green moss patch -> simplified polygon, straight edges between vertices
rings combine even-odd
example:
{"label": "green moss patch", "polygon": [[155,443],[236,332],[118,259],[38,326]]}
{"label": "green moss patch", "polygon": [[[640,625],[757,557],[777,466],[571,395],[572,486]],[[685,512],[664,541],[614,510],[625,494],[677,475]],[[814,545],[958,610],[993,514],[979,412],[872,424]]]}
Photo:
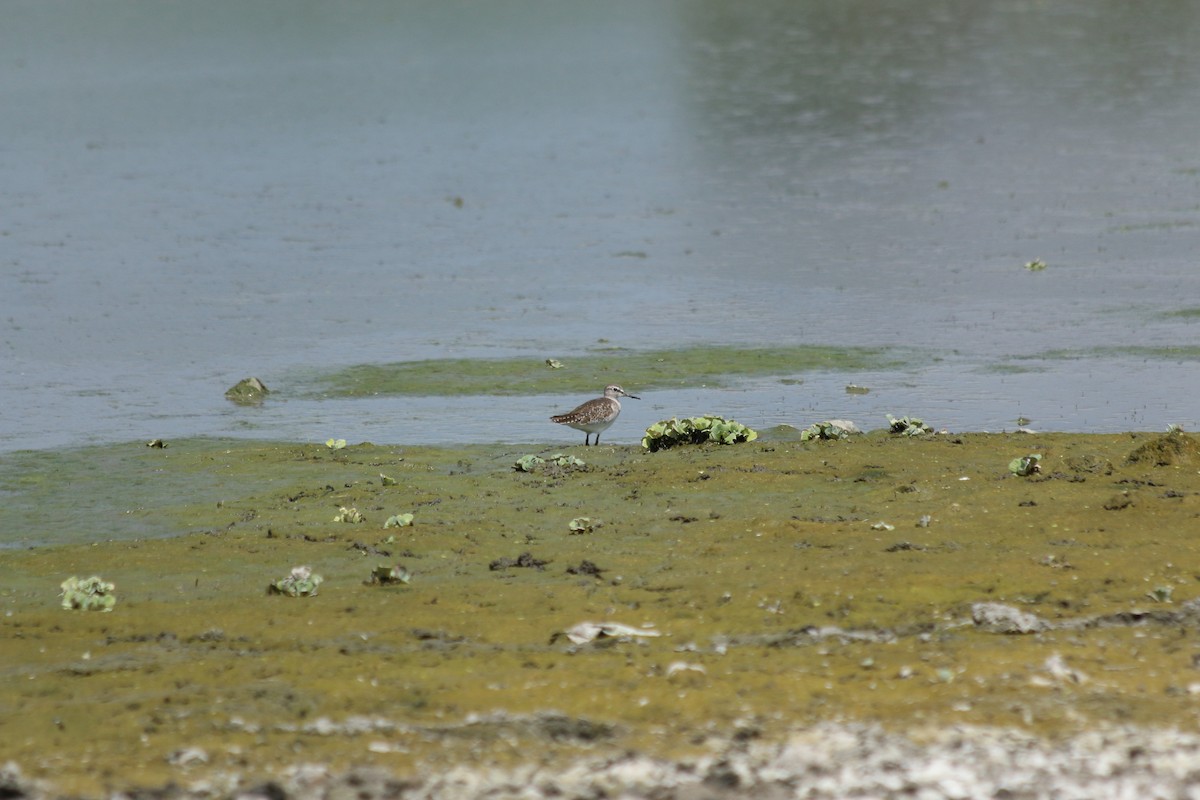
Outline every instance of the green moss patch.
{"label": "green moss patch", "polygon": [[651,351],[611,350],[574,355],[555,353],[553,358],[540,357],[493,359],[442,359],[353,366],[300,381],[311,394],[336,397],[354,397],[384,395],[516,395],[593,392],[611,382],[644,390],[698,386],[723,386],[739,378],[774,375],[787,376],[814,370],[862,370],[895,367],[904,359],[893,349],[804,346],[771,348],[713,347]]}
{"label": "green moss patch", "polygon": [[1193,319],[1200,320],[1200,308],[1192,307],[1166,312],[1163,315],[1164,317],[1171,318]]}
{"label": "green moss patch", "polygon": [[1166,345],[1164,346],[1130,346],[1100,347],[1085,349],[1063,349],[1051,350],[1027,356],[1013,357],[1021,360],[1076,360],[1092,358],[1132,357],[1146,359],[1177,360],[1200,360],[1200,346],[1192,345]]}

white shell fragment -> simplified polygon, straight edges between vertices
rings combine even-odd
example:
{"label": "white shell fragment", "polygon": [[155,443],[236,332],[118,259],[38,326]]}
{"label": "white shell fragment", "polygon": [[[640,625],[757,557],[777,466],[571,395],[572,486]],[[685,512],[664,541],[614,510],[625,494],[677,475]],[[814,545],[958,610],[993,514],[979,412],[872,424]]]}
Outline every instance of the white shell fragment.
{"label": "white shell fragment", "polygon": [[1080,671],[1068,666],[1064,658],[1056,652],[1046,660],[1043,668],[1052,678],[1061,683],[1083,684],[1089,681],[1089,677]]}
{"label": "white shell fragment", "polygon": [[204,749],[193,746],[189,746],[173,751],[167,758],[168,763],[174,766],[188,766],[209,763],[209,757],[207,753]]}
{"label": "white shell fragment", "polygon": [[634,637],[658,637],[662,634],[653,628],[636,628],[618,623],[606,622],[602,623],[582,622],[565,631],[566,636],[574,644],[585,644],[601,638]]}
{"label": "white shell fragment", "polygon": [[699,664],[682,661],[677,661],[670,664],[666,669],[666,677],[671,678],[678,675],[686,675],[690,673],[702,675],[706,674],[706,670],[703,665]]}

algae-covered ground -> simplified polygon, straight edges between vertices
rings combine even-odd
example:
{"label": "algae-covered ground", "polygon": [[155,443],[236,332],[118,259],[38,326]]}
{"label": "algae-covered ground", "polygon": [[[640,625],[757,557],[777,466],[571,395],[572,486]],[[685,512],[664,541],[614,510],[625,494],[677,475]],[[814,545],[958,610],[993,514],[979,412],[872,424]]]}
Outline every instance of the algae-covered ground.
{"label": "algae-covered ground", "polygon": [[[61,470],[64,454],[24,454],[21,479],[4,482],[9,525],[22,514],[37,541],[38,507],[55,503],[91,510],[71,523],[115,530],[111,515],[135,516],[146,537],[0,551],[0,755],[66,795],[99,796],[112,790],[191,783],[222,773],[263,780],[294,764],[376,765],[398,776],[418,776],[456,764],[556,763],[585,753],[640,752],[675,758],[738,738],[765,740],[814,723],[867,721],[900,732],[962,724],[1018,729],[1049,739],[1112,723],[1195,731],[1200,707],[1197,624],[1200,450],[1188,435],[972,434],[895,437],[882,431],[838,442],[805,442],[779,429],[745,445],[681,447],[651,454],[638,447],[454,447],[347,446],[194,440],[107,447],[94,472]],[[117,586],[112,612],[63,610],[58,585],[69,576],[99,575]],[[316,597],[268,596],[267,586],[301,564],[324,577]],[[562,634],[582,622],[619,623],[643,633],[578,644]],[[521,455],[561,452],[583,459],[584,467],[512,468]],[[1041,453],[1042,473],[1021,477],[1008,472],[1011,459]],[[410,583],[370,584],[374,568],[402,564]],[[412,526],[383,528],[389,516],[413,513]],[[159,487],[169,501],[140,504]]]}

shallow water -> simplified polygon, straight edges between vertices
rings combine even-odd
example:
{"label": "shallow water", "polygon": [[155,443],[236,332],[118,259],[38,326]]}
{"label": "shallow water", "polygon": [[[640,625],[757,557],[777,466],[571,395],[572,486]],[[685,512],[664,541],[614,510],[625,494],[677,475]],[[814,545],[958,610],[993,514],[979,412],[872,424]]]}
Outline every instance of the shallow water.
{"label": "shallow water", "polygon": [[[745,382],[734,389],[661,392],[627,408],[610,441],[634,442],[646,424],[672,414],[720,412],[756,427],[846,416],[876,428],[886,413],[919,415],[939,428],[1000,430],[1027,416],[1038,429],[1104,431],[1198,424],[1192,351],[1130,354],[1121,347],[1194,347],[1199,337],[1200,179],[1200,10],[1180,3],[1148,11],[1115,1],[1038,4],[775,2],[741,6],[684,0],[659,3],[510,2],[482,7],[461,2],[161,4],[121,0],[104,4],[11,2],[0,35],[0,342],[7,370],[0,392],[0,450],[13,450],[199,434],[386,442],[574,441],[544,419],[584,397],[304,400],[293,394],[297,373],[359,363],[462,356],[569,357],[602,343],[642,349],[717,343],[915,346],[925,355],[883,374],[816,373]],[[228,405],[223,390],[253,374],[277,391],[264,409]],[[846,383],[871,386],[870,396],[846,395]]]}

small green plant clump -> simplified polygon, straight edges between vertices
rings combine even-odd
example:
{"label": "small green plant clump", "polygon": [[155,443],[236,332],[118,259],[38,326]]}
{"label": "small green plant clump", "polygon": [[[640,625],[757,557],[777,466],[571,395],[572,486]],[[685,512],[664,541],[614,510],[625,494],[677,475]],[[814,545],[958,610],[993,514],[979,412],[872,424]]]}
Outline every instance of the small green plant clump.
{"label": "small green plant clump", "polygon": [[900,418],[896,418],[889,414],[887,416],[890,432],[907,436],[916,436],[933,432],[933,428],[925,423],[921,419],[907,416]]}
{"label": "small green plant clump", "polygon": [[862,433],[856,426],[844,420],[829,420],[814,424],[800,433],[801,441],[820,440],[841,440],[848,439],[851,435]]}
{"label": "small green plant clump", "polygon": [[708,442],[715,442],[721,444],[731,444],[753,441],[759,435],[752,429],[734,421],[715,416],[707,416],[681,419],[674,418],[656,423],[648,428],[642,440],[642,446],[652,452],[684,444],[702,444]]}
{"label": "small green plant clump", "polygon": [[404,584],[409,584],[411,579],[411,574],[402,564],[397,564],[393,566],[387,565],[379,565],[372,571],[369,584],[387,585]]}
{"label": "small green plant clump", "polygon": [[391,516],[385,521],[384,528],[412,526],[414,517],[413,513],[404,513]]}
{"label": "small green plant clump", "polygon": [[354,507],[340,507],[337,515],[333,518],[332,522],[338,522],[355,524],[365,522],[365,517]]}
{"label": "small green plant clump", "polygon": [[318,593],[318,586],[323,582],[323,578],[319,574],[313,573],[311,568],[307,566],[296,566],[287,577],[270,583],[268,587],[268,594],[280,594],[293,597],[314,596]]}
{"label": "small green plant clump", "polygon": [[513,465],[514,471],[533,472],[547,463],[563,468],[581,468],[587,466],[584,461],[574,456],[560,453],[544,458],[531,454],[519,458]]}
{"label": "small green plant clump", "polygon": [[1030,454],[1013,460],[1008,465],[1009,471],[1015,475],[1024,477],[1041,472],[1040,461],[1042,458],[1041,454]]}
{"label": "small green plant clump", "polygon": [[1172,603],[1173,586],[1163,585],[1155,588],[1146,594],[1147,597],[1155,602],[1166,603]]}
{"label": "small green plant clump", "polygon": [[61,583],[62,605],[64,609],[77,610],[95,610],[107,612],[112,610],[116,602],[114,593],[115,585],[95,576],[81,580],[74,575]]}
{"label": "small green plant clump", "polygon": [[591,533],[599,523],[595,523],[590,517],[579,517],[571,520],[568,525],[570,531],[572,535]]}
{"label": "small green plant clump", "polygon": [[545,463],[545,459],[533,454],[528,454],[516,460],[512,468],[517,471],[529,472],[533,472],[540,466]]}

